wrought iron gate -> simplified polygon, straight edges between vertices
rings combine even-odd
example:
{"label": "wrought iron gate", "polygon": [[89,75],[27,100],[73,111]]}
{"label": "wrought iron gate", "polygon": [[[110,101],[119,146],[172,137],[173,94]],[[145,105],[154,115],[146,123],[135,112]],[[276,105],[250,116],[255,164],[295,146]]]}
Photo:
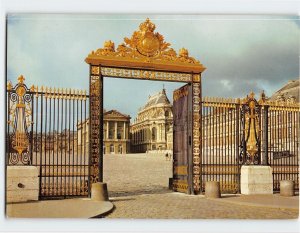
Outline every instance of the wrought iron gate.
{"label": "wrought iron gate", "polygon": [[191,108],[192,100],[192,90],[191,85],[187,84],[173,92],[173,190],[176,191],[192,194],[192,167],[193,163],[191,158],[192,152],[192,121],[191,116],[192,106]]}
{"label": "wrought iron gate", "polygon": [[205,181],[220,181],[221,192],[235,193],[239,192],[240,174],[240,166],[239,162],[240,150],[241,127],[240,116],[240,105],[235,99],[211,98],[204,97],[202,105],[202,182],[202,191],[205,191]]}
{"label": "wrought iron gate", "polygon": [[245,99],[215,98],[204,97],[202,101],[202,161],[201,166],[202,192],[205,192],[205,181],[220,181],[221,191],[224,193],[236,193],[240,192],[240,169],[243,164],[247,165],[252,164],[271,165],[273,172],[273,191],[279,191],[279,180],[291,180],[295,181],[295,189],[299,191],[299,172],[298,168],[299,164],[299,120],[300,104],[289,101],[273,102],[267,101],[263,92],[258,102],[254,97],[254,93],[250,93]]}
{"label": "wrought iron gate", "polygon": [[267,115],[267,128],[264,130],[268,130],[268,164],[272,167],[273,171],[273,187],[274,191],[279,191],[279,184],[280,180],[291,180],[295,181],[295,189],[299,190],[299,129],[300,118],[299,117],[300,109],[298,104],[285,102],[272,102],[266,107],[268,108]]}
{"label": "wrought iron gate", "polygon": [[40,198],[58,198],[72,196],[87,196],[89,193],[89,171],[88,128],[87,101],[89,97],[85,91],[78,90],[42,87],[32,86],[29,90],[25,84],[23,76],[20,75],[18,84],[13,87],[9,82],[7,86],[7,116],[6,155],[6,166],[23,165],[37,166],[39,170]]}

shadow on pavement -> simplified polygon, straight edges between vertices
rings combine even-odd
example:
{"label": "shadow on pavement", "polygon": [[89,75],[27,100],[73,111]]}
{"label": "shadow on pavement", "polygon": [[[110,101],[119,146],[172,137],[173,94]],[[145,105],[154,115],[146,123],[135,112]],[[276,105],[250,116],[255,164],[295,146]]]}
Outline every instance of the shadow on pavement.
{"label": "shadow on pavement", "polygon": [[147,189],[143,190],[139,189],[127,191],[109,191],[109,197],[111,198],[116,197],[120,197],[133,196],[147,194],[160,194],[171,193],[174,191],[167,189],[169,188],[163,188],[161,187],[157,188],[152,188],[148,190]]}

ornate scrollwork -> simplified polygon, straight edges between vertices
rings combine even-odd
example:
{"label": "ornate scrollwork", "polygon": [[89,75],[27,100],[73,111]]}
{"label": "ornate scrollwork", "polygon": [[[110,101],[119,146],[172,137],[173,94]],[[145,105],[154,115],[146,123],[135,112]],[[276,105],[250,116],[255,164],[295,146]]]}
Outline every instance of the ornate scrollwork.
{"label": "ornate scrollwork", "polygon": [[250,95],[245,98],[242,102],[242,106],[241,113],[243,129],[244,129],[241,144],[242,151],[240,155],[240,161],[244,164],[260,164],[260,146],[261,142],[260,131],[260,111],[261,107],[257,101],[254,97],[254,93],[251,91]]}
{"label": "ornate scrollwork", "polygon": [[195,193],[199,193],[200,191],[200,182],[201,170],[200,165],[201,159],[200,157],[201,145],[200,141],[201,137],[200,132],[201,134],[201,127],[200,129],[201,119],[200,110],[201,92],[201,88],[200,83],[193,83],[193,97],[192,95],[193,103],[193,188]]}
{"label": "ornate scrollwork", "polygon": [[98,168],[100,153],[100,149],[99,149],[101,144],[100,141],[99,128],[101,127],[100,124],[100,113],[99,109],[101,108],[101,101],[102,101],[100,93],[100,88],[102,88],[102,83],[99,76],[91,75],[90,78],[90,128],[91,132],[90,137],[90,149],[91,147],[90,156],[90,182],[93,183],[99,182],[99,168]]}
{"label": "ornate scrollwork", "polygon": [[9,107],[10,105],[9,114],[9,119],[8,124],[13,128],[12,133],[9,137],[11,147],[9,153],[9,160],[10,164],[15,165],[19,163],[26,164],[24,165],[30,164],[29,145],[30,135],[28,131],[28,127],[32,124],[31,119],[32,112],[32,108],[31,103],[33,95],[24,83],[25,78],[21,75],[18,79],[18,84],[13,88],[10,82],[7,86],[9,98]]}
{"label": "ornate scrollwork", "polygon": [[128,61],[139,61],[148,63],[153,61],[162,62],[167,62],[171,64],[189,64],[198,65],[200,69],[205,69],[198,60],[189,56],[189,51],[185,48],[180,49],[178,55],[174,49],[170,47],[171,44],[166,42],[161,34],[157,32],[154,32],[156,26],[147,18],[145,22],[141,23],[139,27],[139,30],[134,32],[130,38],[125,37],[123,43],[117,46],[117,49],[115,49],[115,44],[111,40],[105,41],[103,47],[91,52],[88,56],[86,61],[90,63],[91,59],[96,59],[102,57],[109,59],[118,58],[118,60],[124,59]]}
{"label": "ornate scrollwork", "polygon": [[143,79],[159,80],[168,81],[189,82],[193,81],[192,80],[192,74],[184,73],[165,72],[159,71],[144,70],[136,69],[120,68],[106,67],[102,67],[101,69],[101,73],[103,76],[114,77],[124,78]]}

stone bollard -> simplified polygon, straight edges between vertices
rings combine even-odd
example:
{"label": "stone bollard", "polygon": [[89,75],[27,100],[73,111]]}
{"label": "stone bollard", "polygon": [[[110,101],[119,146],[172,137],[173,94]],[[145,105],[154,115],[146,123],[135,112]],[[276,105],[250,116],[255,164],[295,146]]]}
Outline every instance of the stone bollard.
{"label": "stone bollard", "polygon": [[220,186],[220,182],[216,181],[207,181],[205,184],[205,197],[210,198],[219,198],[221,197]]}
{"label": "stone bollard", "polygon": [[108,184],[99,182],[97,183],[93,183],[91,189],[91,199],[95,201],[108,201],[108,194],[107,185]]}
{"label": "stone bollard", "polygon": [[288,180],[283,180],[281,181],[280,182],[280,195],[283,196],[294,196],[295,192],[294,194],[294,181]]}

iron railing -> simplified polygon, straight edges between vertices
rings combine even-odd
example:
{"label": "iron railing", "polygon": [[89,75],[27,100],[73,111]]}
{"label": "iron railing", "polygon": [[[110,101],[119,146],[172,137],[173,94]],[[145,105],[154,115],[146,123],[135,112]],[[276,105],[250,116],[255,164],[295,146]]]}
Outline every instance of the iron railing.
{"label": "iron railing", "polygon": [[[40,198],[53,197],[86,196],[89,194],[89,177],[88,124],[86,120],[88,117],[87,102],[89,98],[85,91],[70,89],[66,89],[42,87],[33,86],[29,89],[25,86],[24,78],[14,87],[9,83],[7,89],[7,119],[9,124],[7,128],[7,165],[29,165],[38,167],[39,172]],[[21,128],[26,133],[27,137],[23,144],[26,146],[21,153],[16,149],[15,142],[18,138],[18,132],[20,131],[20,124],[25,125],[25,129]],[[18,104],[19,102],[26,104],[21,114],[19,113]],[[20,102],[21,98],[25,101]],[[18,122],[13,125],[12,122]],[[18,119],[14,116],[19,116]],[[23,89],[21,93],[20,88]]]}

